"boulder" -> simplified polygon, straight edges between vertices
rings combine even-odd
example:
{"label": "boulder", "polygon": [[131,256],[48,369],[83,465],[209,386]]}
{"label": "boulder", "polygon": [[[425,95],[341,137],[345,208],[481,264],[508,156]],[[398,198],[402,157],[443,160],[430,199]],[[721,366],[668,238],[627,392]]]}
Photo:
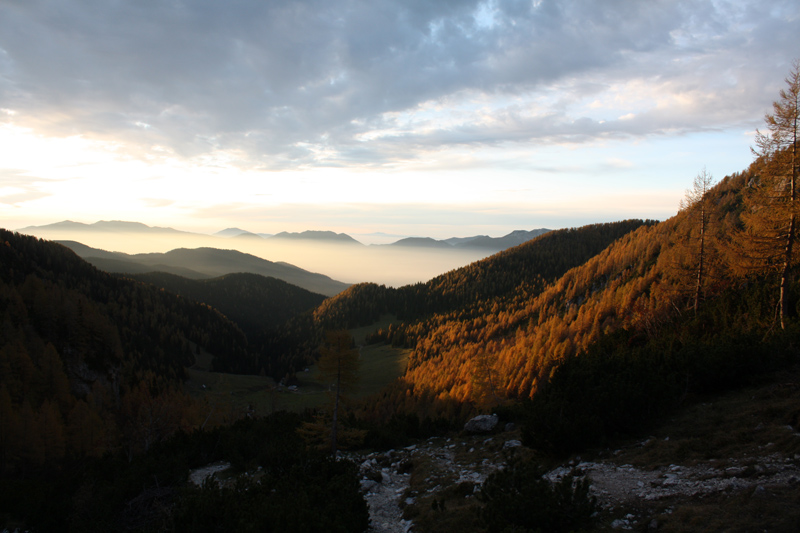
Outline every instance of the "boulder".
{"label": "boulder", "polygon": [[487,433],[494,430],[498,423],[498,419],[497,415],[478,415],[467,422],[464,427],[464,431],[472,433]]}

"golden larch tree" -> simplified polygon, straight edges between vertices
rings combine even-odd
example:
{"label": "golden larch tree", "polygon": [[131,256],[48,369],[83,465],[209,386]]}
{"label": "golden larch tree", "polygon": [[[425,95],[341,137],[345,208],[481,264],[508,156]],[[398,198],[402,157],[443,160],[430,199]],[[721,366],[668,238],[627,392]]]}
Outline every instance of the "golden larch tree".
{"label": "golden larch tree", "polygon": [[787,87],[780,91],[780,99],[773,103],[773,112],[765,114],[766,132],[757,131],[753,152],[763,164],[760,174],[750,181],[745,199],[745,210],[742,215],[746,230],[746,245],[751,259],[755,259],[756,265],[777,270],[780,278],[779,307],[781,329],[785,329],[789,310],[789,286],[796,263],[796,248],[798,208],[797,191],[798,168],[797,147],[798,125],[800,121],[800,61],[795,61],[789,74],[785,79]]}
{"label": "golden larch tree", "polygon": [[688,213],[691,224],[691,229],[696,232],[696,237],[689,236],[689,252],[692,256],[692,267],[694,272],[693,309],[696,315],[702,296],[702,290],[705,279],[708,258],[707,237],[708,227],[711,221],[712,209],[712,204],[709,197],[709,193],[714,184],[713,176],[704,169],[696,175],[691,189],[687,189],[684,197],[680,203],[680,208]]}

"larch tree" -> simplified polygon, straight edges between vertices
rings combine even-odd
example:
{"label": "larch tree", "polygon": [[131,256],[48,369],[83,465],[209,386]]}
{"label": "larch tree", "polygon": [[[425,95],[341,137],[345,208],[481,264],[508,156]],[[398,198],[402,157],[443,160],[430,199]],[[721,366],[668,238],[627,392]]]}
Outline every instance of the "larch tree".
{"label": "larch tree", "polygon": [[800,121],[800,61],[796,60],[785,80],[787,87],[780,91],[780,99],[773,103],[773,112],[765,114],[766,132],[757,130],[753,152],[763,163],[762,171],[758,177],[752,181],[745,196],[746,208],[742,216],[748,236],[748,248],[761,266],[777,269],[780,279],[779,308],[781,329],[785,329],[789,311],[789,288],[796,261],[796,249],[798,208],[797,189],[798,169],[797,146],[798,125]]}
{"label": "larch tree", "polygon": [[338,413],[341,399],[355,387],[358,379],[359,357],[358,350],[354,349],[352,339],[348,331],[331,331],[326,334],[326,341],[320,350],[321,354],[317,364],[323,379],[332,384],[333,400],[331,435],[331,449],[332,455],[336,456],[337,452]]}
{"label": "larch tree", "polygon": [[685,196],[680,203],[681,210],[687,211],[697,235],[695,239],[691,239],[694,258],[693,265],[694,274],[693,309],[696,315],[702,295],[702,290],[707,267],[708,255],[706,238],[708,227],[711,220],[712,208],[709,199],[709,193],[714,184],[713,176],[704,169],[696,175],[691,189],[687,189]]}

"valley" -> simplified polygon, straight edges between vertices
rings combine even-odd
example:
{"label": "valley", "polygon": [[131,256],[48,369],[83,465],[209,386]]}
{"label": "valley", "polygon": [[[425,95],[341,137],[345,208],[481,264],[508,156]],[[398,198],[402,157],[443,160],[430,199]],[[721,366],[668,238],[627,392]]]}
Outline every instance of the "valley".
{"label": "valley", "polygon": [[798,0],[614,1],[543,0],[196,2],[61,2],[0,2],[0,533],[762,533],[800,532],[800,77]]}

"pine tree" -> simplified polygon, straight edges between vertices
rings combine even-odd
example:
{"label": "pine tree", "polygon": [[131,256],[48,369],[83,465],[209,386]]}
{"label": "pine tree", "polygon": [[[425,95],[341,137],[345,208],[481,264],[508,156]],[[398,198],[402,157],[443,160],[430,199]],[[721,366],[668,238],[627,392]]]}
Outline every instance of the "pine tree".
{"label": "pine tree", "polygon": [[762,266],[776,268],[780,277],[779,311],[781,328],[785,329],[789,310],[789,286],[796,262],[796,248],[798,207],[797,190],[798,169],[797,146],[798,124],[800,120],[800,61],[795,61],[789,75],[784,79],[788,87],[780,91],[780,99],[773,103],[773,113],[765,114],[766,132],[756,131],[756,146],[752,151],[764,164],[762,173],[750,183],[749,192],[745,197],[746,207],[742,217],[747,229],[751,257],[755,257]]}

